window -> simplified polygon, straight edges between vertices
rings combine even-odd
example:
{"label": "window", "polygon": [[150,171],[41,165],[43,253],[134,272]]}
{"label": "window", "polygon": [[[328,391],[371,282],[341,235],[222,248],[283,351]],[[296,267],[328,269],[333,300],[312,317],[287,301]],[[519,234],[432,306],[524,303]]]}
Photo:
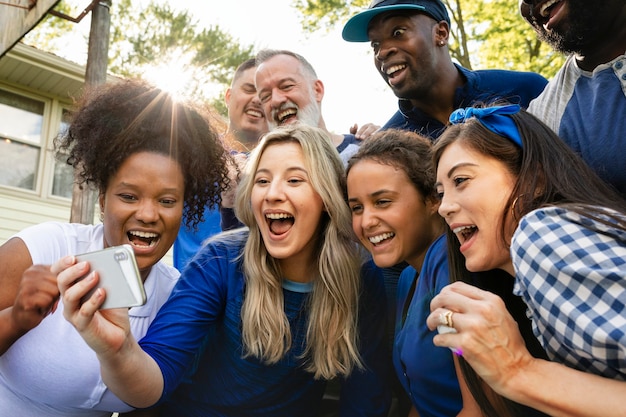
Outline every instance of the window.
{"label": "window", "polygon": [[[65,163],[66,159],[61,158],[54,161],[54,169],[52,191],[53,195],[61,197],[72,198],[72,193],[74,178],[73,167]],[[69,111],[63,108],[63,114],[60,127],[59,134],[65,134],[68,128],[68,121]]]}
{"label": "window", "polygon": [[42,130],[45,103],[37,100],[0,90],[0,150],[0,184],[31,190],[35,190],[42,144]]}

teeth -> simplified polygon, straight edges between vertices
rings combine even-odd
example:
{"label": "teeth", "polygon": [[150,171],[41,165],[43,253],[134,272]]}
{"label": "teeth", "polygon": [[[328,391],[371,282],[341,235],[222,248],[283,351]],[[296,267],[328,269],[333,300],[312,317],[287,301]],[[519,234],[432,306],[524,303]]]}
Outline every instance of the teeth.
{"label": "teeth", "polygon": [[549,13],[548,14],[547,9],[551,7],[553,5],[561,1],[562,0],[549,0],[549,1],[542,5],[540,9],[540,15],[543,17],[548,17]]}
{"label": "teeth", "polygon": [[134,231],[130,231],[129,234],[139,237],[144,238],[155,238],[159,235],[157,233],[149,232]]}
{"label": "teeth", "polygon": [[465,230],[474,229],[477,227],[475,226],[461,226],[451,230],[454,231],[452,232],[456,234],[460,233]]}
{"label": "teeth", "polygon": [[256,117],[260,117],[259,118],[263,117],[263,113],[259,111],[251,109],[250,109],[246,111],[246,114]]}
{"label": "teeth", "polygon": [[265,215],[267,219],[276,220],[289,218],[293,218],[293,216],[289,214],[283,213],[270,213]]}
{"label": "teeth", "polygon": [[392,237],[396,234],[389,232],[378,235],[370,237],[368,238],[371,243],[376,244],[377,244],[384,240]]}
{"label": "teeth", "polygon": [[277,114],[277,118],[279,122],[281,122],[288,117],[297,114],[297,109],[293,108],[291,108]]}
{"label": "teeth", "polygon": [[[390,67],[385,71],[384,71],[386,75],[390,75],[395,72],[403,69],[406,68],[406,65],[402,64],[400,65],[394,65]],[[381,68],[382,70],[382,67]]]}

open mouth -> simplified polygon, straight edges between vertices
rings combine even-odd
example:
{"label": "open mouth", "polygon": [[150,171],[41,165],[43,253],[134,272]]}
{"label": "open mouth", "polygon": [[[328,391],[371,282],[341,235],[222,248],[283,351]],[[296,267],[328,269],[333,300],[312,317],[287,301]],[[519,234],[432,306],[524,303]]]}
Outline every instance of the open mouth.
{"label": "open mouth", "polygon": [[385,233],[383,233],[379,235],[369,237],[368,240],[375,246],[379,245],[382,242],[395,236],[395,233],[389,232]]}
{"label": "open mouth", "polygon": [[133,231],[127,232],[127,236],[131,244],[136,247],[152,247],[156,245],[159,239],[159,234],[151,232]]}
{"label": "open mouth", "polygon": [[398,72],[408,67],[404,64],[400,64],[391,66],[390,67],[383,71],[388,77],[393,78],[397,72]]}
{"label": "open mouth", "polygon": [[263,118],[264,116],[264,114],[260,111],[256,109],[254,109],[250,108],[252,109],[248,109],[244,112],[248,115],[252,117],[259,118]]}
{"label": "open mouth", "polygon": [[399,76],[401,72],[407,68],[407,64],[393,64],[395,65],[391,65],[388,67],[383,66],[385,65],[381,65],[380,71],[385,75],[388,82],[390,82],[398,76]]}
{"label": "open mouth", "polygon": [[463,226],[453,229],[453,233],[457,236],[457,238],[461,244],[462,244],[468,240],[478,231],[477,227],[473,225],[468,225],[470,226]]}
{"label": "open mouth", "polygon": [[291,119],[296,119],[297,115],[297,109],[292,107],[284,110],[277,113],[275,118],[278,124],[280,125],[284,124],[289,123]]}
{"label": "open mouth", "polygon": [[269,228],[272,233],[276,235],[281,235],[286,233],[290,230],[294,223],[295,219],[292,215],[285,213],[271,213],[265,215],[269,223]]}

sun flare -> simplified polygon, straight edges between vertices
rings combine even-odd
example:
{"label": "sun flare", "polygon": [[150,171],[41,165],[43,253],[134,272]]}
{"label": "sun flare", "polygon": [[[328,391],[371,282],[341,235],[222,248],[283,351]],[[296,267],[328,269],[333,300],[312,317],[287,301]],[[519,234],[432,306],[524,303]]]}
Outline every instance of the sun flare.
{"label": "sun flare", "polygon": [[169,93],[175,98],[183,99],[188,98],[193,95],[195,74],[191,63],[192,59],[191,54],[178,51],[162,60],[160,64],[147,68],[144,72],[143,77],[157,87]]}

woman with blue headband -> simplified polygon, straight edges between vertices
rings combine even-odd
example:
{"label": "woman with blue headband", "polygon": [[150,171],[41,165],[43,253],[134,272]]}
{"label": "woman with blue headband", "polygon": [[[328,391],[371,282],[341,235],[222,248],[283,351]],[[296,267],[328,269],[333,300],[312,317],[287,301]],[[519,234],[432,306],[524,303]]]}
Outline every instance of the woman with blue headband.
{"label": "woman with blue headband", "polygon": [[[456,282],[443,289],[432,301],[428,325],[431,330],[443,325],[456,331],[438,334],[434,339],[435,345],[453,348],[462,356],[463,369],[471,389],[486,415],[524,415],[515,410],[514,402],[529,406],[554,416],[623,416],[625,412],[626,378],[626,202],[597,176],[558,136],[536,118],[515,106],[457,109],[450,117],[452,124],[434,145],[434,160],[437,171],[437,188],[441,201],[439,212],[448,223],[450,273],[453,280],[473,283],[498,270],[515,277],[513,292],[525,301],[535,334],[550,360],[539,359],[529,353],[525,341],[502,298],[464,282]],[[485,394],[485,383],[495,392]]]}

